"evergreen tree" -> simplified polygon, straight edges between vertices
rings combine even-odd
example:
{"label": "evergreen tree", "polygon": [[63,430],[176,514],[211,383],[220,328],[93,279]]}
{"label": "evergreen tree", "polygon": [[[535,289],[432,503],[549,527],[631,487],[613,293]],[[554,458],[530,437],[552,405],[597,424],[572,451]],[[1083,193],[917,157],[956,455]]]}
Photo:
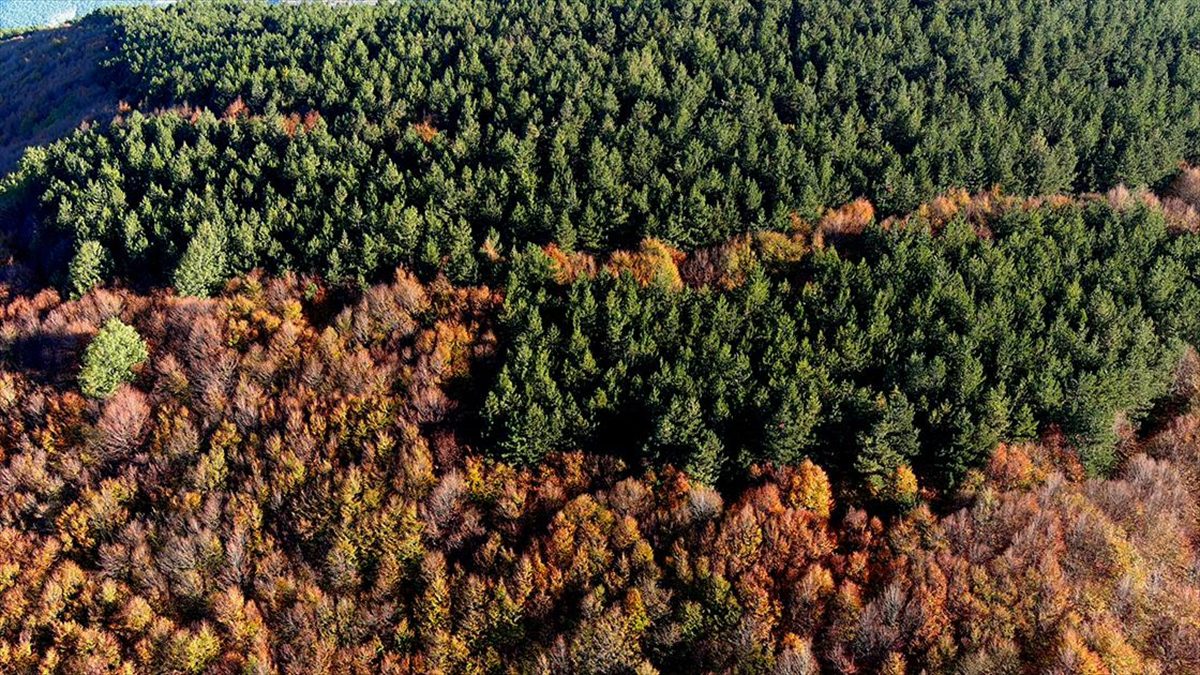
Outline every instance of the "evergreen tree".
{"label": "evergreen tree", "polygon": [[223,226],[208,220],[200,222],[173,274],[172,281],[178,292],[182,295],[205,297],[218,288],[226,278],[226,240]]}
{"label": "evergreen tree", "polygon": [[70,298],[80,298],[93,288],[103,283],[106,277],[108,260],[107,253],[101,244],[95,240],[87,240],[82,242],[77,252],[70,262],[68,270],[68,287]]}

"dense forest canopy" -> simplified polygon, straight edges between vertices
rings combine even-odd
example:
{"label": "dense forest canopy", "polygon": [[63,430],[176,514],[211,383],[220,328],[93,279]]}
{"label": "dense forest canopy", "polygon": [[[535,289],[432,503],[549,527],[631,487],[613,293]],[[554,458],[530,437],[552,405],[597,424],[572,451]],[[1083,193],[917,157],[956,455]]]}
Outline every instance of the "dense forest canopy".
{"label": "dense forest canopy", "polygon": [[445,269],[460,282],[478,279],[477,250],[531,242],[595,251],[629,248],[650,236],[685,249],[714,244],[745,231],[789,228],[853,197],[868,197],[883,214],[904,213],[949,188],[1000,188],[1011,194],[1042,194],[1160,183],[1200,150],[1200,3],[1187,0],[932,2],[690,0],[628,3],[445,0],[354,5],[181,2],[170,7],[129,9],[98,17],[114,36],[114,77],[125,77],[130,101],[147,109],[187,103],[217,115],[141,116],[75,136],[30,157],[17,178],[37,232],[68,247],[48,261],[59,273],[87,242],[96,241],[106,269],[100,277],[172,279],[190,247],[225,247],[205,276],[218,281],[260,266],[369,281],[381,278],[397,263]]}
{"label": "dense forest canopy", "polygon": [[878,495],[898,472],[916,469],[922,481],[953,482],[981,462],[1000,439],[1030,438],[1054,424],[1082,449],[1085,466],[1100,474],[1113,467],[1116,417],[1133,424],[1166,389],[1183,344],[1200,344],[1200,317],[1188,309],[1200,301],[1195,271],[1200,263],[1200,237],[1170,235],[1162,211],[1134,202],[1120,208],[1100,201],[1013,209],[985,218],[986,238],[958,213],[935,237],[926,219],[889,232],[876,228],[859,235],[852,252],[821,248],[796,262],[754,266],[735,289],[671,287],[680,278],[670,257],[660,258],[653,279],[643,287],[632,273],[583,275],[563,285],[553,260],[537,250],[514,263],[507,285],[499,377],[482,410],[489,439],[506,459],[532,463],[549,452],[584,448],[637,455],[681,467],[700,480],[742,475],[755,462],[791,464],[809,456],[834,473],[855,472],[858,483]]}
{"label": "dense forest canopy", "polygon": [[[1200,0],[413,0],[360,4],[188,1],[102,12],[65,28],[0,40],[0,153],[31,146],[0,188],[0,671],[20,673],[741,673],[1182,674],[1200,671],[1200,502],[1200,167]],[[116,114],[48,144],[67,122]],[[52,61],[80,57],[78,69],[56,72]]]}
{"label": "dense forest canopy", "polygon": [[[0,669],[16,673],[471,673],[478,672],[595,673],[1019,673],[1022,665],[1053,673],[1191,673],[1200,667],[1194,475],[1200,470],[1200,416],[1192,411],[1125,449],[1132,457],[1114,479],[1086,481],[1062,438],[998,448],[984,472],[975,472],[960,494],[964,508],[939,516],[924,506],[884,521],[837,498],[825,472],[810,462],[752,471],[746,489],[723,495],[675,470],[640,470],[593,453],[554,454],[536,468],[518,469],[480,457],[455,431],[473,361],[497,348],[491,324],[500,298],[488,289],[421,284],[403,271],[345,307],[316,279],[249,277],[208,300],[98,290],[69,303],[49,291],[0,303],[5,368],[0,387]],[[151,359],[107,399],[84,398],[74,386],[76,362],[114,321],[135,329],[150,346]],[[1175,382],[1181,402],[1198,391],[1200,364],[1193,358]]]}

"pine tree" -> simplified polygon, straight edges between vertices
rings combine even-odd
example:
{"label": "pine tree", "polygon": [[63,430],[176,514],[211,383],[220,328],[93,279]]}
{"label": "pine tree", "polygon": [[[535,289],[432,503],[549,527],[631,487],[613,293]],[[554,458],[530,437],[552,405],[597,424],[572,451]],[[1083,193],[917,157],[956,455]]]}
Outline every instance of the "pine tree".
{"label": "pine tree", "polygon": [[224,227],[210,220],[206,220],[201,222],[173,274],[173,283],[178,292],[183,295],[206,297],[225,280],[226,270],[226,241]]}
{"label": "pine tree", "polygon": [[87,240],[81,244],[76,254],[70,262],[68,270],[68,289],[70,297],[78,299],[103,282],[107,272],[108,262],[107,253],[102,244],[95,240]]}

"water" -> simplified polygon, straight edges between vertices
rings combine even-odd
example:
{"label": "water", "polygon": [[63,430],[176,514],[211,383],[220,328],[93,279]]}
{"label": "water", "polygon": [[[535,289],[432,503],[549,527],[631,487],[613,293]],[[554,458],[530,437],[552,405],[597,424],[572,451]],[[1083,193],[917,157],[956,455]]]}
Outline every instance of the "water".
{"label": "water", "polygon": [[[81,17],[97,9],[110,6],[143,4],[162,5],[168,4],[177,0],[0,0],[0,31],[22,28],[55,26]],[[334,5],[347,4],[372,4],[379,0],[266,0],[271,4],[284,4],[298,2],[327,2]]]}
{"label": "water", "polygon": [[92,11],[105,6],[143,4],[162,4],[164,0],[0,0],[0,30],[5,29],[55,25],[81,17]]}

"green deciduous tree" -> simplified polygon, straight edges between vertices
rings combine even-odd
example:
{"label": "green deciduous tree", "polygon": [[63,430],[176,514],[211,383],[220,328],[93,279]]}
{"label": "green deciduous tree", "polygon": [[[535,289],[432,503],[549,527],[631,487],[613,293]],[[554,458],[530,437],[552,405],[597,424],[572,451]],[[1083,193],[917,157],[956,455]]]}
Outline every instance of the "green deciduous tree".
{"label": "green deciduous tree", "polygon": [[134,367],[145,361],[149,357],[146,344],[134,328],[113,317],[104,324],[86,348],[82,360],[82,366],[78,377],[81,391],[87,396],[95,398],[104,398],[110,395],[122,384],[132,380]]}

